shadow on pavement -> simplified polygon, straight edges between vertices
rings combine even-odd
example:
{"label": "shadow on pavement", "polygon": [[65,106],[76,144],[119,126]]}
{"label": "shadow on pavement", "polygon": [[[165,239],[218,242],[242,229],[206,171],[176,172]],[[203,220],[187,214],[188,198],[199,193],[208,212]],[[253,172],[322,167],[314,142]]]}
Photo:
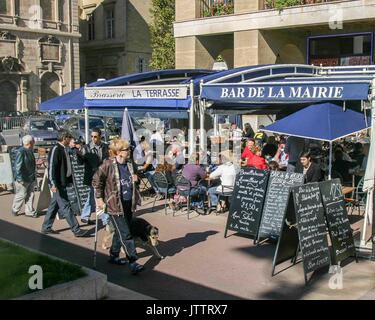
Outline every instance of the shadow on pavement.
{"label": "shadow on pavement", "polygon": [[[97,255],[97,270],[107,275],[109,281],[143,294],[159,299],[170,299],[175,300],[196,299],[203,300],[207,299],[214,300],[232,300],[241,298],[230,294],[163,273],[153,270],[153,263],[158,262],[153,256],[145,265],[147,269],[140,275],[132,276],[126,266],[117,266],[111,265],[107,262],[108,256],[98,252]],[[40,233],[5,221],[0,219],[0,237],[13,242],[38,251],[90,268],[92,268],[93,262],[93,251],[83,247],[58,239],[60,236],[53,237],[44,235]],[[166,256],[172,256],[186,248],[193,245],[206,240],[208,236],[215,234],[217,231],[208,231],[201,233],[188,233],[186,237],[174,239],[161,244],[160,249],[161,253]]]}

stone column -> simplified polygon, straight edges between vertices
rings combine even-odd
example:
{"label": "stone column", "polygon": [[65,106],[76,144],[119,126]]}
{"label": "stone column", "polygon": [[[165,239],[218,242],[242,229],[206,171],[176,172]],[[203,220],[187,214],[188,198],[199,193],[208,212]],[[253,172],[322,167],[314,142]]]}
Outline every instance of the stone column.
{"label": "stone column", "polygon": [[258,30],[252,30],[248,31],[243,31],[235,32],[234,37],[234,66],[237,67],[254,65],[263,64],[274,64],[277,58],[277,54],[271,46],[269,40],[265,39],[262,33]]}
{"label": "stone column", "polygon": [[177,2],[176,0],[175,15],[175,20],[176,22],[180,21],[193,20],[199,17],[200,17],[200,7],[201,1],[199,0],[178,0]]}
{"label": "stone column", "polygon": [[22,112],[27,111],[29,110],[28,105],[27,95],[28,87],[28,82],[26,78],[22,77],[21,79],[20,86],[20,108]]}
{"label": "stone column", "polygon": [[263,0],[235,0],[234,3],[234,11],[236,14],[241,13],[246,13],[255,11],[262,10],[263,6]]}

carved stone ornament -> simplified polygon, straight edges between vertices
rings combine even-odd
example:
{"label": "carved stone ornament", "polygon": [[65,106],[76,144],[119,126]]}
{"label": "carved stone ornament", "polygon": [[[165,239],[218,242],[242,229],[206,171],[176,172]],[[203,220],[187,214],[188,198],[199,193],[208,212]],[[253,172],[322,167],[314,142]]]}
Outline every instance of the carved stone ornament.
{"label": "carved stone ornament", "polygon": [[15,42],[16,40],[16,36],[13,35],[7,31],[0,31],[0,40],[4,40],[13,41]]}
{"label": "carved stone ornament", "polygon": [[5,57],[0,57],[0,71],[5,72],[20,72],[24,69],[23,68],[19,60],[16,58],[9,56]]}

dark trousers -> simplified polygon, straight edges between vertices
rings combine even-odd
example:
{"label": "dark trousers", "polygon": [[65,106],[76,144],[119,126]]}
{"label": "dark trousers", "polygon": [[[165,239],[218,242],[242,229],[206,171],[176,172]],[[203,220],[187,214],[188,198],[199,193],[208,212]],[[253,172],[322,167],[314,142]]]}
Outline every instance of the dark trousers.
{"label": "dark trousers", "polygon": [[136,250],[134,239],[132,237],[130,229],[130,225],[132,217],[131,205],[131,201],[126,201],[128,202],[123,202],[124,211],[124,215],[118,216],[110,215],[110,220],[113,225],[115,232],[113,238],[112,245],[110,250],[110,254],[116,257],[120,255],[121,246],[124,248],[126,255],[130,263],[136,261],[138,257]]}
{"label": "dark trousers", "polygon": [[71,229],[74,234],[80,231],[79,224],[73,212],[68,196],[66,188],[60,187],[55,194],[54,192],[50,203],[43,223],[42,230],[50,230],[55,220],[58,211],[65,218]]}

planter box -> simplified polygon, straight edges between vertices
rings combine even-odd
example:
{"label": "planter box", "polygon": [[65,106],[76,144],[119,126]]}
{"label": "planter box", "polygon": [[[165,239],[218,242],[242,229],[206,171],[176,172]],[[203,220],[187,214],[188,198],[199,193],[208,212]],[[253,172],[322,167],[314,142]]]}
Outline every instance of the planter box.
{"label": "planter box", "polygon": [[[108,294],[107,276],[93,270],[82,267],[82,268],[87,274],[87,276],[73,281],[43,289],[14,299],[15,300],[100,300],[105,298]],[[52,257],[50,258],[57,259]]]}
{"label": "planter box", "polygon": [[[79,265],[86,274],[87,275],[76,280],[60,284],[30,293],[26,295],[15,298],[12,300],[97,300],[104,299],[108,294],[108,288],[107,275],[98,272]],[[60,258],[49,255],[24,246],[14,242],[9,241],[0,237],[0,240],[13,244],[36,254],[48,257],[51,259],[74,265],[75,264]]]}

